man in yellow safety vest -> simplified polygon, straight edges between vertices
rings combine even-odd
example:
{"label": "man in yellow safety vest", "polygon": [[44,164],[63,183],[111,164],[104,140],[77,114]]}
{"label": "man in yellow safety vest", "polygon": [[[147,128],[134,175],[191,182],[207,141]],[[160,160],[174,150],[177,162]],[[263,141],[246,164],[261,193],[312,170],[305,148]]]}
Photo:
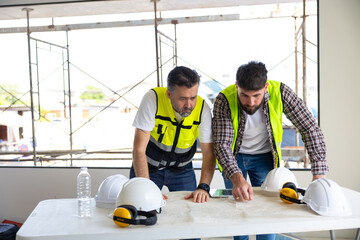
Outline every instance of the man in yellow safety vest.
{"label": "man in yellow safety vest", "polygon": [[[214,148],[219,167],[222,170],[226,188],[230,188],[234,197],[237,201],[253,200],[253,186],[260,186],[265,179],[269,171],[281,165],[281,146],[283,130],[282,125],[282,114],[284,113],[301,134],[311,161],[313,180],[323,177],[328,170],[326,159],[326,148],[323,135],[316,121],[302,100],[284,83],[268,80],[266,67],[263,63],[253,61],[239,67],[236,76],[236,83],[223,90],[217,97],[214,104],[212,125],[214,140]],[[263,235],[261,239],[274,239],[274,234]],[[238,236],[233,239],[248,239],[248,236]],[[252,185],[252,187],[246,180],[248,174]]]}
{"label": "man in yellow safety vest", "polygon": [[[135,177],[142,177],[149,178],[156,183],[161,190],[164,185],[171,191],[195,191],[185,198],[193,198],[193,202],[203,202],[208,200],[210,187],[209,187],[215,168],[215,157],[213,149],[211,126],[211,111],[208,105],[198,94],[198,90],[200,82],[200,77],[195,71],[183,66],[179,66],[174,68],[168,75],[167,83],[167,87],[157,87],[152,89],[144,95],[133,124],[135,128],[135,135],[133,149],[133,165],[130,171],[130,178]],[[197,141],[199,141],[203,157],[202,168],[200,183],[197,187],[195,175],[192,163],[192,159],[197,149]]]}

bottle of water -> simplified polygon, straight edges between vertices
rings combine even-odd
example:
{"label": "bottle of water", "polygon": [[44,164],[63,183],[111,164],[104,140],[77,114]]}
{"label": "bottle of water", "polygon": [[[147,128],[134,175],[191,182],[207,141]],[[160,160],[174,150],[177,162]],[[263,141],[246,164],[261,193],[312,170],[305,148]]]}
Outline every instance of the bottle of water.
{"label": "bottle of water", "polygon": [[78,216],[81,217],[90,217],[91,215],[91,177],[88,171],[87,167],[82,167],[80,172],[78,176],[77,177],[77,188],[78,208]]}

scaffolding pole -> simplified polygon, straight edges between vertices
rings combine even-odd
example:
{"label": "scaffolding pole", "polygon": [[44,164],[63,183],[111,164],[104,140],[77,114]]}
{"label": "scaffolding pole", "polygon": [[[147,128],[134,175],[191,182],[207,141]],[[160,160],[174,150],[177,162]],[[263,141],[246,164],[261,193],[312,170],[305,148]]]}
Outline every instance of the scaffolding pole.
{"label": "scaffolding pole", "polygon": [[302,32],[302,36],[303,54],[303,100],[305,103],[306,106],[307,104],[307,90],[306,88],[307,84],[306,67],[306,0],[303,0],[303,13]]}
{"label": "scaffolding pole", "polygon": [[158,38],[158,27],[157,10],[157,1],[159,0],[152,0],[154,3],[154,20],[155,34],[155,38],[156,56],[156,60],[157,78],[157,87],[160,87],[160,83],[159,66],[159,55]]}
{"label": "scaffolding pole", "polygon": [[[71,98],[70,75],[70,71],[69,50],[68,35],[68,31],[66,31],[66,35],[67,45],[66,47],[61,46],[42,40],[31,37],[30,34],[31,32],[29,20],[30,19],[29,12],[34,10],[30,8],[24,8],[23,11],[26,11],[27,19],[27,32],[28,54],[29,75],[30,89],[31,112],[32,126],[32,134],[33,156],[34,166],[36,166],[38,158],[37,156],[36,141],[35,119],[34,93],[33,88],[32,63],[31,44],[31,40],[34,40],[36,43],[36,56],[37,78],[37,93],[38,95],[39,121],[41,117],[40,106],[40,91],[39,84],[40,86],[39,77],[38,54],[38,48],[37,43],[40,42],[61,48],[62,49],[66,49],[67,53],[67,61],[68,93],[69,115],[70,134],[69,132],[70,140],[70,151],[74,150],[73,149],[73,143],[72,134],[73,136],[72,128],[71,105]],[[65,104],[65,97],[64,102]]]}
{"label": "scaffolding pole", "polygon": [[[72,152],[73,148],[73,139],[72,120],[72,110],[71,93],[70,68],[70,62],[69,58],[70,53],[69,50],[69,46],[68,31],[66,31],[66,39],[67,43],[66,47],[67,55],[67,67],[68,85],[68,92],[69,116],[69,120],[70,142],[70,149]],[[71,159],[71,161],[70,165],[72,166],[72,155],[70,155]]]}
{"label": "scaffolding pole", "polygon": [[176,20],[172,20],[172,22],[171,22],[174,26],[174,31],[175,41],[174,56],[174,64],[173,64],[175,68],[177,65],[177,30],[176,25],[177,27],[178,21]]}
{"label": "scaffolding pole", "polygon": [[[298,43],[297,36],[298,38],[297,29],[297,23],[296,25],[297,18],[298,17],[294,16],[295,30],[294,36],[295,48],[295,91],[298,96],[299,91],[299,87],[298,70]],[[299,136],[299,132],[296,128],[296,136],[295,134],[296,140],[296,146],[298,146],[300,145]]]}
{"label": "scaffolding pole", "polygon": [[29,8],[25,8],[22,10],[26,11],[27,21],[27,38],[28,50],[29,70],[30,91],[31,110],[32,126],[32,136],[33,152],[33,156],[34,166],[36,166],[36,148],[35,129],[35,125],[34,120],[35,122],[34,113],[34,107],[33,94],[32,75],[31,56],[30,34],[29,17],[29,12],[33,10],[34,9]]}
{"label": "scaffolding pole", "polygon": [[298,17],[294,16],[294,20],[295,30],[294,36],[295,54],[295,92],[298,96],[299,90],[298,73],[298,48],[297,31],[297,23],[296,25],[297,18]]}

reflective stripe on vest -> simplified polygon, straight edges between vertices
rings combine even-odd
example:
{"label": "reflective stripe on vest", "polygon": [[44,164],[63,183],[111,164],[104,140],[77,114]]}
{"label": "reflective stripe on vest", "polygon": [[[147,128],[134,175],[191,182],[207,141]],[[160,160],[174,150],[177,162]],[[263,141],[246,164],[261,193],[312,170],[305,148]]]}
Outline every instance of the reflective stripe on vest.
{"label": "reflective stripe on vest", "polygon": [[[275,155],[276,162],[275,167],[279,167],[281,159],[281,145],[283,133],[282,120],[283,107],[281,93],[280,89],[281,83],[276,81],[269,80],[267,81],[269,84],[267,90],[269,94],[270,98],[267,103],[269,108],[270,124],[272,129],[276,151]],[[240,115],[238,104],[238,97],[235,83],[222,91],[228,102],[231,113],[231,117],[233,125],[234,131],[234,137],[233,139],[232,150],[234,154],[238,130]],[[221,172],[223,170],[217,160],[217,164]]]}
{"label": "reflective stripe on vest", "polygon": [[171,167],[180,168],[185,167],[191,160],[196,151],[196,139],[198,135],[198,128],[201,121],[201,116],[204,102],[201,97],[197,96],[197,102],[195,108],[189,116],[182,119],[180,123],[177,122],[171,102],[166,93],[167,88],[163,87],[158,87],[153,89],[157,98],[157,109],[155,119],[155,126],[151,132],[150,140],[147,147],[146,152],[148,163],[151,166],[155,168]]}

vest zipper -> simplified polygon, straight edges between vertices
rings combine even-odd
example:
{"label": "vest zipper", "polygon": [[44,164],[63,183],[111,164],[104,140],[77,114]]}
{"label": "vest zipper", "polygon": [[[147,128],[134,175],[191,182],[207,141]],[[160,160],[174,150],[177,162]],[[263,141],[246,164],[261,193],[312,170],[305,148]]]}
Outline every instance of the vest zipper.
{"label": "vest zipper", "polygon": [[174,153],[176,146],[178,142],[179,137],[182,124],[184,120],[183,120],[179,123],[177,123],[175,136],[173,144],[171,151],[171,153]]}
{"label": "vest zipper", "polygon": [[167,128],[166,126],[164,131],[162,131],[162,129],[164,126],[160,124],[159,125],[157,132],[159,135],[160,133],[158,140],[159,143],[161,143],[163,139],[165,133],[167,129]]}

